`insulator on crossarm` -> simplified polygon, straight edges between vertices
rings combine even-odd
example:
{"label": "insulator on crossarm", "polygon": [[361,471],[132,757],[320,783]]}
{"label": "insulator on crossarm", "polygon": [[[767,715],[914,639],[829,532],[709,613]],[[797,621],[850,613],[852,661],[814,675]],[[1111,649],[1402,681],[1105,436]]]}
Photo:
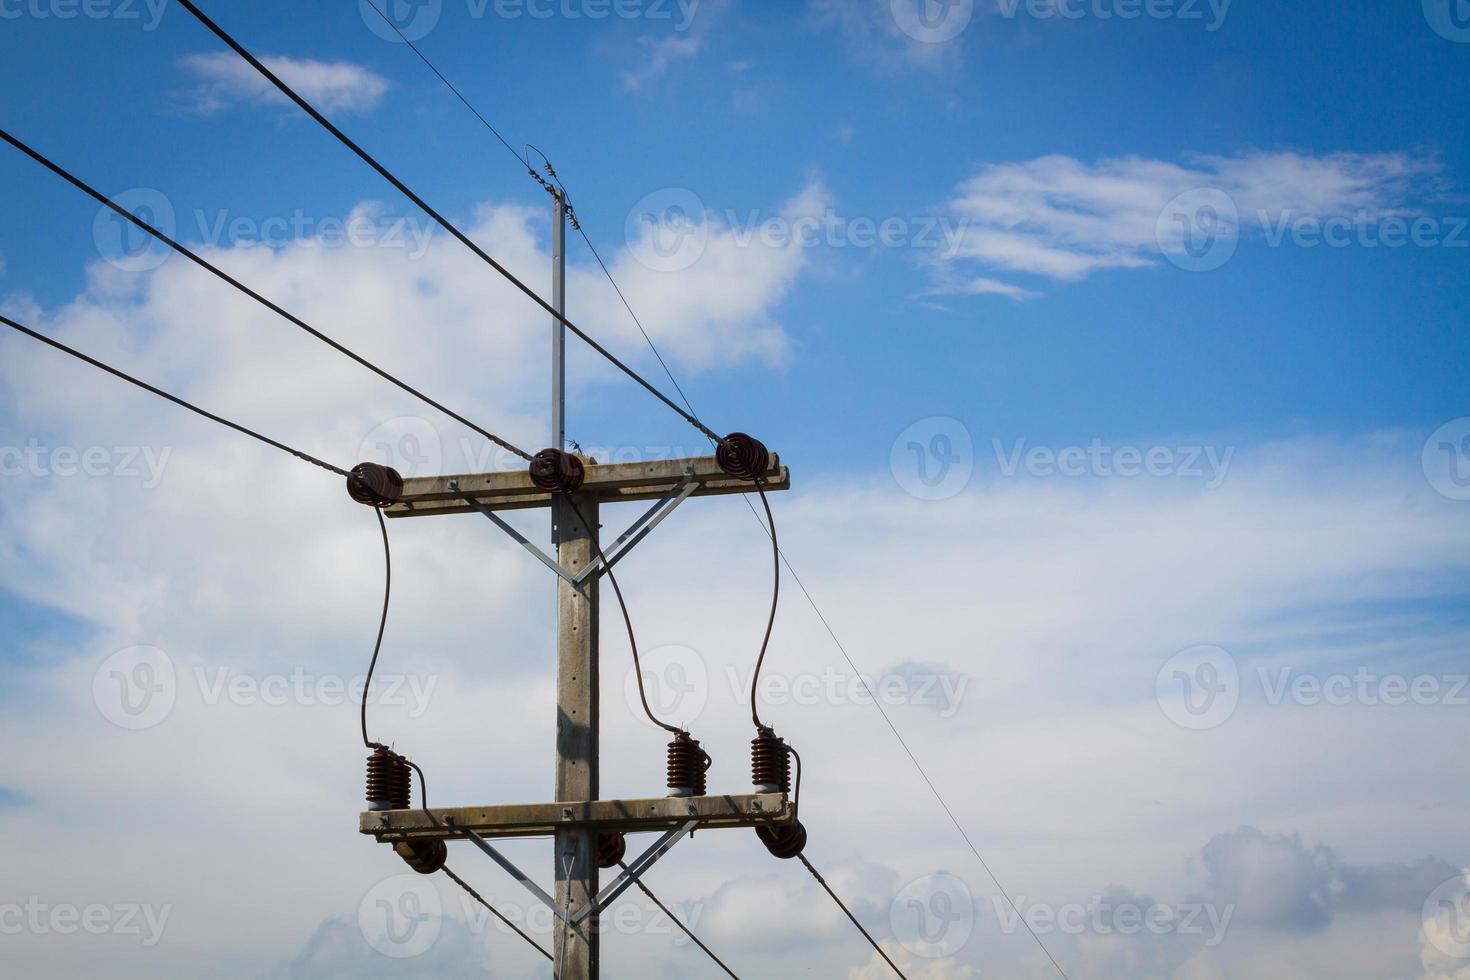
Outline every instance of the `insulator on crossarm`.
{"label": "insulator on crossarm", "polygon": [[400,841],[394,845],[394,851],[415,871],[423,875],[433,875],[444,867],[447,862],[447,844],[441,840],[429,840],[427,841]]}
{"label": "insulator on crossarm", "polygon": [[353,468],[347,479],[347,490],[353,500],[364,505],[382,508],[397,502],[401,499],[404,489],[404,478],[393,468],[373,463],[362,463]]}
{"label": "insulator on crossarm", "polygon": [[753,481],[770,469],[771,457],[766,446],[759,440],[745,433],[737,432],[726,436],[716,448],[716,460],[721,469],[732,477]]}
{"label": "insulator on crossarm", "polygon": [[701,744],[686,732],[680,732],[668,746],[668,788],[670,797],[697,797],[707,795],[707,773],[713,760],[702,748]]}
{"label": "insulator on crossarm", "polygon": [[585,479],[585,468],[582,460],[575,455],[556,449],[547,448],[537,453],[529,465],[529,474],[534,485],[545,492],[568,494],[576,492],[582,486]]}
{"label": "insulator on crossarm", "polygon": [[377,746],[367,760],[366,797],[369,811],[410,809],[412,803],[412,771],[407,759],[384,746]]}
{"label": "insulator on crossarm", "polygon": [[618,831],[600,831],[596,839],[598,864],[599,868],[606,870],[620,865],[626,855],[627,847],[626,834]]}
{"label": "insulator on crossarm", "polygon": [[[752,744],[752,779],[757,793],[778,793],[790,795],[792,791],[791,772],[792,748],[770,728],[760,727]],[[757,836],[773,856],[785,860],[794,859],[802,853],[807,843],[807,831],[798,819],[784,825],[764,826],[757,827]]]}

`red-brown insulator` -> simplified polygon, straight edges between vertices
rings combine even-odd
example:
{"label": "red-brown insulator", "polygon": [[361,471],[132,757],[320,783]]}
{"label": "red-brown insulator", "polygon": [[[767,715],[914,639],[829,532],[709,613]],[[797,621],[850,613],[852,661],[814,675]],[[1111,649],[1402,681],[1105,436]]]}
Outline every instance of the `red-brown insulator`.
{"label": "red-brown insulator", "polygon": [[772,827],[764,826],[757,827],[757,835],[772,855],[779,859],[788,860],[796,858],[803,852],[807,842],[807,831],[800,821],[788,825]]}
{"label": "red-brown insulator", "polygon": [[444,867],[447,862],[447,844],[441,840],[429,840],[427,841],[402,841],[394,844],[394,851],[415,871],[423,875],[433,875]]}
{"label": "red-brown insulator", "polygon": [[789,745],[770,728],[759,728],[757,738],[752,741],[752,780],[758,792],[791,794],[791,758]]}
{"label": "red-brown insulator", "polygon": [[383,746],[377,746],[367,761],[367,791],[366,796],[369,810],[405,810],[412,806],[412,770],[404,757]]}
{"label": "red-brown insulator", "polygon": [[347,479],[348,493],[355,502],[374,507],[386,507],[401,500],[404,488],[404,478],[393,468],[373,463],[362,463],[354,467]]}
{"label": "red-brown insulator", "polygon": [[529,466],[530,477],[534,485],[545,492],[568,494],[576,492],[582,486],[585,479],[585,468],[581,459],[574,455],[557,449],[545,449],[536,454]]}
{"label": "red-brown insulator", "polygon": [[597,855],[599,868],[606,870],[618,866],[623,860],[626,855],[627,847],[626,834],[616,831],[601,831],[597,837]]}
{"label": "red-brown insulator", "polygon": [[737,432],[726,436],[716,449],[716,458],[719,466],[726,473],[734,477],[748,480],[752,480],[769,470],[771,463],[770,453],[764,444],[748,434]]}
{"label": "red-brown insulator", "polygon": [[685,732],[680,732],[668,746],[668,783],[669,795],[673,797],[704,796],[707,791],[707,772],[712,762],[711,757],[701,748],[700,743]]}

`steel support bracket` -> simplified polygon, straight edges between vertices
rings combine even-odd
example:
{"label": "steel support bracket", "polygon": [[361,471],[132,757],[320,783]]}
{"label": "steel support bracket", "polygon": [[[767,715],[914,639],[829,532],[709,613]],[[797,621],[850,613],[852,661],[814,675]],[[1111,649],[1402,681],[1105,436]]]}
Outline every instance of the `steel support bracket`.
{"label": "steel support bracket", "polygon": [[677,484],[636,521],[608,548],[578,573],[573,581],[577,586],[594,575],[599,576],[605,573],[651,533],[657,526],[698,489],[693,468],[687,466],[683,479]]}
{"label": "steel support bracket", "polygon": [[699,820],[692,820],[663,834],[658,841],[627,867],[619,877],[575,913],[570,920],[572,925],[578,925],[587,918],[607,907],[677,843],[699,826]]}
{"label": "steel support bracket", "polygon": [[[552,558],[489,508],[468,494],[462,494],[464,500],[472,507],[495,524],[509,536],[555,573],[575,587],[580,587],[581,579],[566,571],[556,560]],[[451,491],[458,493],[460,489],[458,482],[452,481],[448,485]]]}
{"label": "steel support bracket", "polygon": [[553,898],[548,894],[513,863],[474,831],[468,829],[460,831],[464,838],[472,842],[513,877],[517,879],[533,896],[544,904],[562,921],[567,921],[566,912],[557,906]]}

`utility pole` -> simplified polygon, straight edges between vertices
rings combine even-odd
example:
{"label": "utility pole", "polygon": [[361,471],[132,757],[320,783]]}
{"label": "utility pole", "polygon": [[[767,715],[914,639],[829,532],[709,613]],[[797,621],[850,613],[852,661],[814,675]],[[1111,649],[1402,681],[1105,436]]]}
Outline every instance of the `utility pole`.
{"label": "utility pole", "polygon": [[[538,484],[527,469],[408,479],[384,514],[392,519],[478,513],[491,521],[557,576],[557,694],[555,794],[554,802],[423,809],[370,810],[360,815],[360,831],[390,845],[456,841],[471,843],[512,876],[554,914],[555,980],[599,980],[598,916],[658,860],[697,829],[771,829],[797,826],[794,800],[763,785],[754,793],[667,796],[619,800],[599,800],[599,580],[689,497],[756,493],[751,473],[728,471],[717,457],[708,457],[602,464],[582,456],[583,478],[571,495]],[[551,895],[493,846],[494,840],[547,836],[554,838],[554,889]],[[554,317],[552,352],[552,449],[565,447],[565,324]],[[566,227],[571,211],[562,191],[553,187],[553,309],[565,316]],[[605,888],[599,888],[599,867],[617,868],[622,846],[613,857],[598,854],[601,835],[660,834],[637,858],[629,851],[625,870]],[[546,508],[552,513],[553,558],[499,516],[501,511]],[[598,547],[603,505],[654,501],[610,546]],[[762,447],[761,487],[768,492],[790,489],[790,471]],[[656,774],[665,768],[662,758],[648,768]]]}
{"label": "utility pole", "polygon": [[[599,587],[595,576],[578,585],[559,575],[557,579],[557,694],[555,800],[569,802],[596,801],[599,793]],[[555,837],[555,901],[568,915],[597,896],[599,875],[595,833],[585,829],[560,830]],[[576,510],[560,499],[554,504],[553,535],[559,565],[574,575],[593,562],[597,555],[599,528],[599,500],[594,493],[575,494]],[[594,914],[574,926],[565,923],[556,931],[554,976],[560,980],[595,980],[599,975],[598,915]],[[553,328],[552,447],[565,447],[565,324],[557,319]],[[553,189],[553,271],[552,304],[565,316],[565,286],[567,203],[563,192]]]}

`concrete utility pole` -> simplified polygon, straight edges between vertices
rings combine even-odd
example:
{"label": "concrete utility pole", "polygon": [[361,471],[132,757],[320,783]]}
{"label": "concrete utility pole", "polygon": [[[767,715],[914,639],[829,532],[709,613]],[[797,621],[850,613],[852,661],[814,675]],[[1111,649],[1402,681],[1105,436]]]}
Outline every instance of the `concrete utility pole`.
{"label": "concrete utility pole", "polygon": [[[557,580],[557,692],[555,800],[571,802],[594,801],[599,795],[599,587],[595,577],[579,587],[560,575]],[[594,832],[582,828],[559,831],[555,838],[555,900],[568,915],[597,896],[599,875]],[[558,564],[575,575],[596,560],[599,529],[599,502],[595,493],[576,494],[576,510],[558,500],[552,522]],[[592,980],[599,975],[598,915],[593,914],[579,924],[558,929],[555,940],[555,977],[559,980]],[[557,319],[553,326],[552,445],[559,450],[565,447],[565,324]],[[565,316],[565,286],[567,203],[561,191],[553,191],[553,307]]]}

